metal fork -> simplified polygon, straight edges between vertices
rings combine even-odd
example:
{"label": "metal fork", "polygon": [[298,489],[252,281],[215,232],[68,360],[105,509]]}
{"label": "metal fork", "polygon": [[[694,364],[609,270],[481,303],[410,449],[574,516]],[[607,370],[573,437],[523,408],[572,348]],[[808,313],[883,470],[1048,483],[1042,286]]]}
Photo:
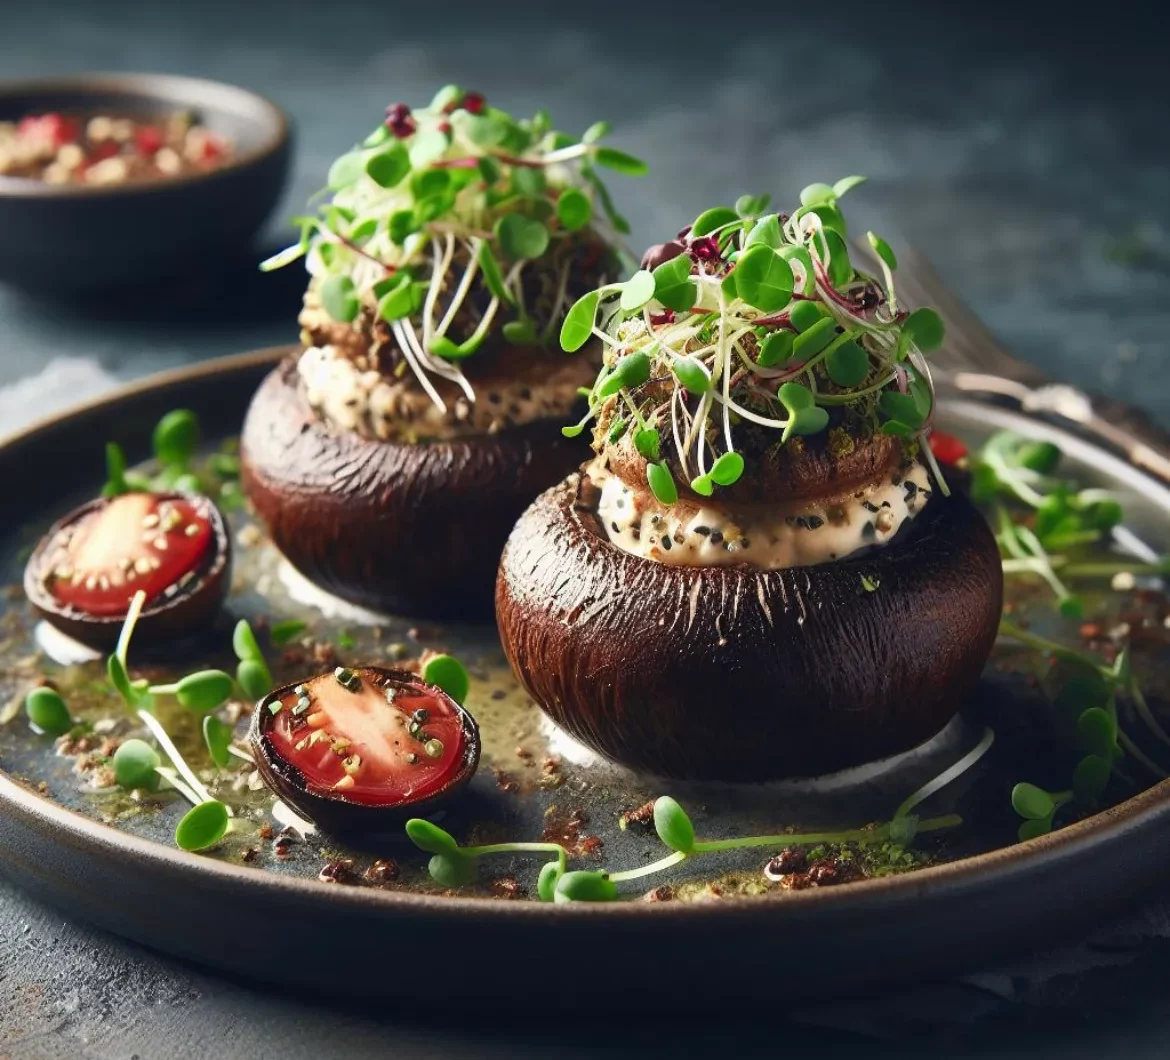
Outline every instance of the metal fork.
{"label": "metal fork", "polygon": [[1132,463],[1170,484],[1170,434],[1150,422],[1145,414],[1126,405],[1086,393],[1068,385],[1051,381],[1041,371],[1009,354],[966,304],[946,285],[924,255],[912,248],[900,254],[896,281],[900,300],[909,305],[930,305],[939,311],[948,326],[945,347],[930,356],[931,368],[942,390],[1006,401],[1029,413],[1059,420],[1125,456]]}

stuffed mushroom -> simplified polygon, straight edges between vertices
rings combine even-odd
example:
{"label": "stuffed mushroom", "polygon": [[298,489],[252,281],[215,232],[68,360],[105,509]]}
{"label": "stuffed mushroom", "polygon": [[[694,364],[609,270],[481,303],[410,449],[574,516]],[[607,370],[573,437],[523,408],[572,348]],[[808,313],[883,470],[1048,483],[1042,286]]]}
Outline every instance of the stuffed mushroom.
{"label": "stuffed mushroom", "polygon": [[942,344],[942,321],[932,309],[905,310],[896,300],[893,251],[871,234],[882,276],[867,275],[850,260],[838,199],[856,180],[808,187],[792,215],[765,212],[759,199],[707,211],[674,240],[649,249],[636,276],[585,295],[568,314],[561,339],[571,350],[597,327],[608,335],[605,361],[576,434],[593,421],[594,459],[538,499],[520,519],[505,548],[497,581],[497,615],[505,650],[518,677],[551,718],[583,743],[622,764],[672,777],[745,782],[826,773],[907,750],[940,731],[975,684],[989,654],[1001,614],[1002,574],[994,536],[966,497],[948,485],[928,445],[934,404],[926,352]]}
{"label": "stuffed mushroom", "polygon": [[581,294],[618,273],[616,233],[626,229],[596,171],[600,165],[637,175],[644,164],[598,142],[606,127],[597,125],[577,141],[551,129],[546,115],[517,121],[479,96],[450,86],[423,110],[395,104],[374,134],[334,163],[328,176],[333,199],[304,224],[301,242],[265,264],[273,268],[305,255],[310,278],[300,319],[303,348],[275,370],[261,386],[247,415],[242,442],[243,487],[279,549],[308,578],[344,598],[375,607],[435,617],[490,611],[495,568],[508,531],[529,501],[576,466],[581,456],[559,427],[593,381],[600,358],[596,344],[569,358],[553,347],[565,310]]}

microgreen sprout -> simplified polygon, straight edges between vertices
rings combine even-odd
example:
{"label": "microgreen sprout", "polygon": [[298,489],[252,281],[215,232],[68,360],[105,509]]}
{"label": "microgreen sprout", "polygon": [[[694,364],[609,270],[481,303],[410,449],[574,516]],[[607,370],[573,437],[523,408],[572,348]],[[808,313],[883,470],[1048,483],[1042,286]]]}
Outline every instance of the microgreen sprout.
{"label": "microgreen sprout", "polygon": [[297,619],[291,619],[274,623],[269,630],[269,639],[274,647],[284,647],[301,635],[308,627],[305,621]]}
{"label": "microgreen sprout", "polygon": [[877,844],[889,841],[908,846],[917,834],[947,829],[961,825],[961,818],[954,814],[920,819],[910,811],[976,764],[990,748],[995,737],[989,728],[973,749],[902,802],[889,822],[856,829],[810,833],[784,833],[717,840],[698,840],[692,821],[678,801],[664,795],[654,802],[653,819],[658,838],[670,852],[658,860],[636,868],[612,873],[593,870],[568,871],[568,852],[558,843],[500,843],[462,848],[451,834],[428,821],[416,818],[408,821],[404,830],[417,847],[432,856],[428,867],[433,880],[448,888],[470,885],[476,878],[476,861],[487,855],[509,853],[551,853],[556,856],[540,870],[537,888],[541,900],[558,902],[615,900],[618,896],[616,884],[656,874],[702,855],[728,850],[850,843]]}
{"label": "microgreen sprout", "polygon": [[[546,113],[520,120],[457,86],[446,86],[425,109],[393,104],[383,125],[331,166],[328,181],[331,197],[313,217],[302,218],[299,242],[261,264],[266,272],[304,257],[322,308],[335,322],[352,323],[363,315],[388,323],[404,373],[409,371],[438,408],[447,408],[432,380],[454,382],[471,401],[476,397],[459,363],[477,352],[494,325],[509,326],[508,341],[545,344],[565,313],[582,259],[594,265],[630,226],[615,210],[597,167],[633,176],[645,174],[646,163],[599,142],[609,133],[606,123],[596,123],[579,140],[553,129]],[[532,318],[539,303],[543,328],[539,332]]]}
{"label": "microgreen sprout", "polygon": [[423,666],[422,675],[424,681],[441,689],[457,703],[462,705],[466,699],[470,688],[470,675],[461,662],[452,656],[445,654],[437,654],[430,657]]}
{"label": "microgreen sprout", "polygon": [[[209,711],[223,703],[231,694],[233,686],[231,676],[219,670],[203,670],[187,676],[172,684],[154,686],[143,680],[132,680],[129,675],[127,659],[131,639],[147,596],[140,589],[132,599],[114,651],[107,660],[107,670],[114,688],[154,738],[171,765],[163,766],[159,755],[144,740],[126,740],[115,754],[115,777],[119,785],[128,788],[153,788],[152,773],[162,778],[192,804],[192,808],[180,821],[176,829],[176,843],[185,850],[201,850],[217,844],[229,828],[230,809],[210,795],[205,785],[187,763],[153,711],[155,696],[174,695],[182,705],[196,712]],[[120,766],[117,756],[122,755]]]}
{"label": "microgreen sprout", "polygon": [[25,700],[25,710],[30,723],[37,730],[50,736],[59,736],[69,731],[74,725],[67,706],[61,696],[54,689],[47,687],[38,687],[29,692]]}
{"label": "microgreen sprout", "polygon": [[[781,443],[827,430],[833,409],[842,405],[863,430],[894,435],[922,454],[944,494],[948,490],[928,445],[920,444],[932,426],[934,393],[924,354],[944,341],[943,321],[933,309],[898,310],[893,291],[894,254],[884,240],[870,234],[884,277],[880,280],[858,269],[849,257],[838,199],[864,179],[851,176],[835,183],[807,186],[794,214],[760,213],[767,198],[743,197],[732,207],[706,209],[675,241],[649,248],[641,270],[625,282],[606,284],[582,296],[567,312],[560,336],[564,349],[574,351],[595,335],[604,342],[606,367],[590,391],[588,416],[565,433],[579,434],[593,417],[599,421],[596,445],[611,439],[611,423],[631,412],[642,434],[651,429],[670,441],[671,452],[647,457],[649,487],[664,506],[678,500],[673,476],[680,471],[695,493],[706,496],[740,478],[745,434],[761,429],[779,431]],[[736,475],[715,471],[727,457],[737,457]]]}
{"label": "microgreen sprout", "polygon": [[114,441],[105,445],[106,479],[101,492],[103,496],[110,497],[129,492],[174,492],[202,493],[216,500],[224,508],[234,507],[243,502],[238,483],[240,471],[239,457],[229,449],[232,443],[225,443],[225,448],[208,456],[206,460],[196,459],[200,433],[197,416],[189,410],[178,409],[167,413],[160,419],[153,432],[153,453],[157,469],[151,475],[129,469],[123,447]]}
{"label": "microgreen sprout", "polygon": [[273,686],[273,679],[266,660],[253,631],[246,619],[239,619],[233,633],[233,649],[237,657],[236,681],[244,699],[256,702],[266,696]]}

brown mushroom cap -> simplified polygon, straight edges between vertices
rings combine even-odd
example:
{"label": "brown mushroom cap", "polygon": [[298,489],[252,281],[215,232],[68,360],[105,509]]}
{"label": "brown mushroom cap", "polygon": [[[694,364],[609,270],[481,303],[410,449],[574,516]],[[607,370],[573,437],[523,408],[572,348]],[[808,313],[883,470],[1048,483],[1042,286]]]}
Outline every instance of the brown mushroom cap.
{"label": "brown mushroom cap", "polygon": [[[142,611],[135,628],[135,643],[140,646],[166,643],[193,634],[210,625],[218,614],[229,591],[231,582],[231,541],[226,522],[216,505],[202,494],[160,494],[180,499],[194,506],[210,523],[212,530],[211,548],[195,579],[172,596],[149,601]],[[95,499],[73,510],[52,525],[40,541],[26,564],[23,581],[25,594],[36,612],[50,624],[74,639],[96,650],[110,650],[116,645],[126,615],[94,615],[64,603],[47,589],[44,578],[46,553],[62,529],[82,519],[108,502],[108,497]]]}
{"label": "brown mushroom cap", "polygon": [[562,437],[560,420],[544,419],[491,434],[414,444],[366,440],[355,433],[331,429],[313,413],[299,385],[296,362],[289,358],[265,379],[251,403],[244,425],[241,450],[242,485],[277,547],[310,580],[341,597],[364,605],[427,617],[467,617],[489,612],[498,556],[517,517],[539,492],[571,471],[581,459],[580,445]]}
{"label": "brown mushroom cap", "polygon": [[577,475],[541,495],[518,522],[502,557],[496,591],[497,617],[506,654],[522,683],[553,720],[582,742],[622,764],[665,776],[708,780],[753,781],[828,773],[910,749],[942,729],[977,681],[993,644],[1001,612],[1002,573],[997,545],[983,518],[963,496],[936,497],[890,545],[853,559],[769,572],[745,566],[704,568],[662,565],[627,553],[609,543]]}

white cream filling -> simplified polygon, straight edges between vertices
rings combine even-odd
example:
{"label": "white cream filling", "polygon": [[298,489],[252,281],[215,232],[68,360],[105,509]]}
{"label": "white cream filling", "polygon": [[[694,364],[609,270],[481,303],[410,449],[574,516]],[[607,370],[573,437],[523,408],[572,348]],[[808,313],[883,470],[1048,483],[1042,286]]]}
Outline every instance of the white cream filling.
{"label": "white cream filling", "polygon": [[511,381],[507,385],[480,389],[473,404],[464,396],[452,397],[444,414],[417,385],[413,376],[394,380],[372,370],[362,370],[331,346],[306,348],[299,359],[298,370],[309,404],[320,417],[335,427],[377,440],[440,439],[475,433],[493,434],[506,428],[549,417],[566,417],[577,399],[577,388],[581,383],[581,366],[570,357],[559,362],[550,359],[550,370],[535,382]]}
{"label": "white cream filling", "polygon": [[816,564],[843,558],[861,549],[886,544],[904,523],[919,514],[932,493],[927,469],[918,462],[889,472],[879,481],[847,495],[811,502],[770,506],[722,506],[713,499],[701,505],[684,498],[670,508],[660,504],[648,488],[636,491],[607,469],[599,457],[586,468],[591,481],[600,488],[598,513],[610,542],[629,553],[662,563],[684,566],[719,566],[745,563],[768,570]]}

